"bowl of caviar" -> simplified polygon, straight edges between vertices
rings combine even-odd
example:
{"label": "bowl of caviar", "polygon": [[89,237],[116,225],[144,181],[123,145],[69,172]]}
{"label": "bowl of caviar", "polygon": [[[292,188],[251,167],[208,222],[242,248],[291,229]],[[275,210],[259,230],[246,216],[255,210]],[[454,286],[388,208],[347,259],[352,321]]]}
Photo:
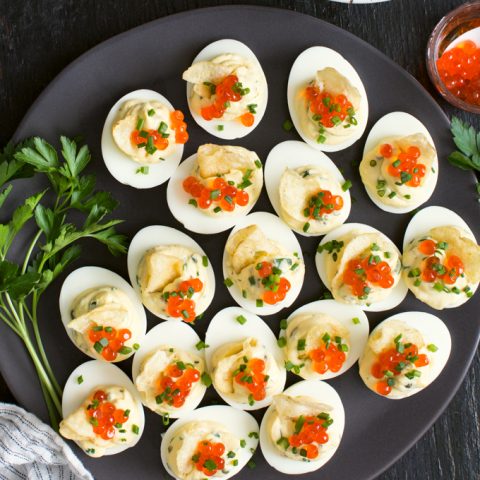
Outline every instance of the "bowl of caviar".
{"label": "bowl of caviar", "polygon": [[441,19],[430,36],[427,49],[427,67],[430,78],[440,94],[450,103],[454,106],[470,112],[480,114],[480,1],[466,3],[451,12]]}

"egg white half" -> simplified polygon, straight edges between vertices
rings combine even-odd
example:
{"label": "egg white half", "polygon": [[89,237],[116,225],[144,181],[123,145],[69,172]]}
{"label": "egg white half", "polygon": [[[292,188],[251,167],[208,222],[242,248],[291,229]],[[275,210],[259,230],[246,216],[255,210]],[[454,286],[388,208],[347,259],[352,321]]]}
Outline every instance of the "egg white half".
{"label": "egg white half", "polygon": [[[370,151],[385,138],[395,136],[407,136],[422,133],[428,140],[431,145],[435,148],[433,139],[425,125],[412,115],[405,112],[396,111],[398,112],[392,112],[380,118],[372,128],[367,138],[363,152],[363,156]],[[408,213],[429,200],[435,189],[437,183],[439,172],[438,156],[436,155],[432,165],[433,171],[429,172],[425,185],[421,187],[416,187],[428,191],[428,196],[424,197],[421,203],[416,203],[406,207],[394,207],[383,203],[373,194],[367,189],[365,189],[372,202],[386,212],[399,214]]]}
{"label": "egg white half", "polygon": [[258,445],[258,438],[250,437],[249,434],[254,431],[258,436],[259,428],[257,422],[249,413],[235,409],[233,407],[221,405],[214,405],[197,409],[187,414],[173,423],[164,434],[161,442],[160,453],[162,462],[166,470],[172,477],[176,478],[167,463],[168,454],[167,449],[170,442],[175,433],[179,428],[188,423],[194,421],[211,421],[221,423],[229,431],[234,435],[241,440],[245,440],[246,444],[244,448],[240,448],[235,458],[238,460],[238,465],[233,467],[228,474],[221,476],[223,480],[230,478],[237,474],[247,463],[253,455],[251,448],[254,452]]}
{"label": "egg white half", "polygon": [[[366,311],[382,311],[391,309],[402,303],[408,292],[408,288],[401,277],[397,284],[392,290],[387,298],[380,302],[371,303],[370,305],[359,305],[358,307]],[[382,232],[366,224],[354,223],[349,223],[341,226],[331,232],[324,237],[320,243],[321,246],[330,241],[335,240],[347,234],[353,230],[359,231],[362,233],[378,233],[385,236]],[[326,272],[325,263],[327,252],[323,251],[322,253],[316,253],[315,260],[317,271],[321,280],[328,290],[332,287],[328,280]]]}
{"label": "egg white half", "polygon": [[[312,165],[329,171],[335,179],[342,185],[346,181],[338,168],[330,158],[322,152],[312,148],[308,145],[299,141],[286,141],[277,145],[270,151],[265,164],[265,185],[269,199],[277,215],[281,218],[281,204],[279,194],[279,187],[281,178],[286,169],[296,169],[303,166]],[[342,223],[346,221],[350,213],[351,207],[351,198],[348,190],[342,196],[344,200],[344,204],[341,211]],[[293,230],[299,234],[305,236],[319,236],[324,234],[308,233],[301,230]]]}
{"label": "egg white half", "polygon": [[[439,206],[429,206],[417,212],[410,221],[404,234],[403,247],[404,251],[410,242],[416,238],[419,238],[427,234],[433,228],[447,226],[451,226],[460,228],[468,234],[472,240],[476,242],[475,236],[469,226],[460,216],[453,211],[447,208]],[[458,295],[456,303],[444,308],[455,308],[467,302],[469,297],[462,295]],[[474,294],[479,285],[478,283],[472,286],[471,292]]]}
{"label": "egg white half", "polygon": [[254,206],[258,199],[245,209],[242,208],[241,213],[235,212],[223,216],[215,217],[203,213],[201,209],[193,206],[188,203],[192,196],[183,190],[183,180],[188,177],[191,173],[197,160],[197,155],[196,153],[183,161],[176,170],[170,179],[167,189],[167,202],[171,213],[185,228],[196,233],[205,234],[214,234],[227,230],[235,225],[240,217],[247,215]]}
{"label": "egg white half", "polygon": [[[291,230],[283,221],[273,214],[266,212],[255,212],[239,219],[236,225],[230,233],[229,238],[240,229],[253,225],[257,225],[262,230],[266,237],[281,244],[292,253],[296,252],[299,259],[303,260],[303,254],[299,242]],[[227,289],[235,301],[242,307],[248,311],[258,315],[270,315],[290,306],[295,301],[299,294],[303,285],[303,278],[298,284],[292,285],[284,300],[274,305],[269,305],[265,303],[263,307],[257,307],[256,302],[250,299],[243,298],[241,290],[234,284]],[[228,277],[226,262],[227,255],[224,249],[223,262],[223,272],[224,278]]]}
{"label": "egg white half", "polygon": [[[345,149],[355,143],[363,134],[367,125],[369,108],[366,91],[362,81],[353,66],[339,53],[327,47],[315,46],[307,49],[300,54],[295,61],[292,66],[289,77],[287,91],[287,100],[291,119],[297,131],[304,141],[317,150],[329,152],[333,152]],[[331,67],[335,69],[349,80],[353,86],[357,88],[361,96],[361,100],[360,107],[358,111],[358,125],[355,130],[355,133],[345,139],[345,141],[334,145],[328,145],[319,143],[305,135],[302,130],[300,119],[298,114],[295,100],[298,90],[305,87],[315,76],[317,71],[327,67]]]}
{"label": "egg white half", "polygon": [[[140,422],[138,426],[139,432],[135,442],[125,445],[115,446],[107,449],[105,455],[111,455],[119,453],[134,446],[141,438],[144,428],[145,422],[143,406],[139,395],[129,377],[115,365],[97,360],[90,360],[77,367],[70,375],[67,380],[63,391],[62,402],[62,416],[65,418],[76,411],[96,388],[102,386],[117,386],[122,387],[129,391],[136,404],[139,414]],[[82,383],[78,382],[79,377],[82,377]]]}
{"label": "egg white half", "polygon": [[[232,39],[223,39],[214,42],[208,45],[198,53],[192,62],[192,64],[202,61],[209,61],[218,56],[224,54],[237,54],[256,63],[263,75],[265,98],[263,103],[257,105],[254,124],[250,127],[246,127],[236,120],[226,121],[221,119],[213,119],[209,121],[204,120],[202,116],[196,113],[191,107],[190,102],[191,92],[193,87],[191,83],[187,82],[186,92],[188,105],[192,116],[198,125],[215,137],[228,140],[244,137],[253,131],[263,118],[268,102],[268,85],[260,63],[252,50],[240,41]],[[220,124],[224,127],[222,131],[217,130]]]}
{"label": "egg white half", "polygon": [[[93,266],[86,266],[78,269],[69,274],[64,281],[62,285],[59,297],[59,305],[60,313],[63,325],[71,341],[78,347],[72,334],[72,330],[68,326],[69,322],[73,320],[71,313],[73,303],[78,296],[88,289],[109,286],[116,287],[127,295],[133,306],[138,324],[138,329],[141,333],[141,336],[135,338],[135,343],[140,343],[142,340],[147,328],[146,315],[144,308],[138,296],[129,283],[116,273],[104,268]],[[133,349],[131,353],[127,355],[123,355],[116,361],[120,361],[129,357],[135,353]],[[97,359],[93,355],[87,354],[89,357]]]}
{"label": "egg white half", "polygon": [[[387,322],[391,320],[399,320],[405,323],[406,325],[419,331],[423,338],[426,345],[433,344],[439,349],[436,352],[427,354],[435,359],[432,365],[431,383],[440,375],[440,374],[448,360],[451,350],[451,338],[449,330],[443,321],[438,317],[429,313],[417,311],[411,311],[409,312],[402,312],[389,317],[377,325],[372,331],[370,335],[372,335]],[[395,395],[394,391],[386,396],[373,392],[384,398],[395,400],[399,400],[420,392],[429,386],[419,390],[414,390],[408,395]]]}
{"label": "egg white half", "polygon": [[[286,381],[286,371],[284,368],[284,359],[282,351],[278,346],[276,337],[268,325],[258,316],[239,307],[229,307],[220,311],[214,316],[210,322],[207,330],[205,343],[210,346],[205,351],[207,370],[211,371],[212,367],[212,356],[218,348],[228,343],[236,342],[240,342],[249,337],[253,337],[257,339],[259,343],[265,346],[268,353],[272,355],[280,369],[280,378],[279,382],[284,386]],[[233,401],[219,392],[217,392],[226,403],[238,409],[245,410],[257,410],[270,405],[273,397],[267,397],[261,401],[257,401],[251,406],[247,403],[241,403]],[[242,325],[235,319],[242,314],[248,320]]]}
{"label": "egg white half", "polygon": [[[352,367],[358,360],[366,345],[369,334],[369,321],[362,309],[357,306],[343,304],[334,300],[319,300],[302,306],[290,314],[287,320],[287,325],[295,316],[306,314],[316,314],[321,313],[329,315],[345,328],[348,330],[349,334],[348,342],[349,346],[347,357],[341,369],[337,372],[328,371],[323,374],[316,373],[309,378],[304,376],[301,369],[300,376],[309,380],[325,380],[333,378],[342,374]],[[285,337],[285,330],[281,330],[280,337]],[[359,323],[355,324],[352,318],[358,318]]]}
{"label": "egg white half", "polygon": [[[273,443],[267,430],[267,426],[272,413],[272,406],[267,409],[262,421],[260,431],[260,443],[262,452],[266,460],[272,467],[281,472],[287,474],[302,474],[316,471],[329,461],[335,453],[337,449],[332,449],[322,460],[308,462],[298,461],[281,455],[277,448]],[[330,429],[337,431],[342,438],[345,425],[345,414],[343,404],[340,397],[333,387],[327,383],[322,381],[303,380],[291,386],[284,391],[284,395],[297,396],[307,396],[334,408],[330,414],[334,421]]]}
{"label": "egg white half", "polygon": [[[141,291],[137,281],[137,274],[138,266],[146,251],[157,246],[164,245],[180,245],[192,249],[193,251],[206,256],[206,254],[199,244],[187,235],[180,231],[170,227],[159,225],[152,225],[139,230],[133,238],[129,247],[127,257],[128,272],[131,284],[136,292],[141,296]],[[207,274],[210,291],[207,304],[209,305],[213,299],[215,291],[215,275],[210,260],[208,260]],[[165,320],[170,320],[181,321],[165,315],[156,315],[153,311],[151,313]]]}
{"label": "egg white half", "polygon": [[120,98],[113,106],[108,114],[103,128],[101,141],[102,155],[106,166],[112,176],[121,183],[140,189],[151,188],[163,184],[173,173],[179,164],[182,157],[184,148],[183,144],[176,144],[175,149],[171,154],[165,157],[165,160],[155,164],[148,164],[148,174],[136,173],[141,166],[118,148],[113,138],[112,131],[113,124],[123,103],[129,100],[142,100],[146,101],[153,100],[163,103],[172,111],[174,111],[172,104],[162,95],[152,90],[141,89],[129,93]]}
{"label": "egg white half", "polygon": [[[187,324],[183,322],[163,322],[152,328],[145,337],[134,357],[132,365],[132,376],[134,384],[140,372],[141,366],[145,359],[159,347],[163,345],[167,345],[173,348],[184,351],[204,359],[204,350],[198,350],[195,345],[201,340],[196,332]],[[206,387],[200,380],[198,386],[196,386],[196,394],[191,393],[186,399],[184,405],[168,415],[171,418],[178,418],[186,413],[195,409],[202,400],[206,391]]]}

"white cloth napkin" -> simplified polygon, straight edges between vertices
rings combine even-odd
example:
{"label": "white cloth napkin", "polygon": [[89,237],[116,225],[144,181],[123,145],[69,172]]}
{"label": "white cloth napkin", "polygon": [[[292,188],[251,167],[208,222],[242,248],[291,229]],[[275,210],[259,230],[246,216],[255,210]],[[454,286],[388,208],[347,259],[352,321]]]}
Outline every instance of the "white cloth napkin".
{"label": "white cloth napkin", "polygon": [[0,480],[93,480],[92,476],[85,468],[70,448],[56,432],[33,415],[14,405],[0,403]]}

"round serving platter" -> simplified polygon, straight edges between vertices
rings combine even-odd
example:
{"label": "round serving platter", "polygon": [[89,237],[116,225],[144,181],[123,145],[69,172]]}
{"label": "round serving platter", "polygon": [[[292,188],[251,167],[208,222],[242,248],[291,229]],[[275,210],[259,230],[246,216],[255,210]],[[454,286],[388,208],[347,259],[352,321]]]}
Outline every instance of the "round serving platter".
{"label": "round serving platter", "polygon": [[[436,191],[427,204],[448,206],[461,215],[479,238],[479,208],[474,198],[474,177],[450,166],[445,158],[453,150],[448,119],[426,91],[411,76],[374,48],[350,34],[318,19],[288,11],[258,7],[234,6],[196,10],[160,19],[110,39],[84,54],[63,71],[46,89],[30,109],[16,132],[14,141],[37,134],[56,144],[60,135],[82,135],[92,152],[93,160],[89,170],[96,174],[99,188],[110,191],[121,203],[114,215],[127,221],[119,228],[131,238],[140,228],[153,224],[163,224],[184,230],[167,209],[166,185],[146,190],[139,190],[120,184],[111,177],[102,161],[100,143],[103,124],[109,110],[118,98],[130,91],[142,88],[153,89],[163,94],[179,109],[188,112],[182,73],[204,46],[218,39],[233,38],[242,41],[254,51],[266,74],[269,86],[269,101],[266,113],[260,125],[245,138],[229,142],[256,151],[262,161],[278,142],[300,138],[294,131],[286,132],[281,127],[288,114],[286,96],[288,75],[295,58],[308,47],[320,45],[338,50],[355,68],[366,86],[370,107],[369,122],[364,136],[349,149],[329,155],[353,183],[351,193],[355,200],[349,220],[368,224],[379,229],[401,246],[402,237],[412,214],[393,215],[380,210],[369,200],[359,177],[358,166],[369,130],[380,117],[391,111],[405,111],[419,118],[432,134],[439,154],[440,176]],[[442,374],[427,390],[400,402],[393,402],[372,393],[363,385],[356,366],[343,375],[328,381],[342,397],[346,414],[345,433],[337,453],[321,470],[294,478],[314,479],[363,480],[374,478],[413,445],[442,412],[460,385],[476,349],[480,332],[480,297],[479,293],[462,307],[438,312],[452,334],[452,354]],[[146,428],[140,442],[135,447],[115,456],[93,459],[73,448],[97,479],[141,477],[146,480],[167,477],[159,456],[161,434],[165,429],[159,416],[146,411]],[[36,374],[20,341],[2,323],[1,327],[0,369],[19,404],[48,421]],[[60,287],[66,272],[46,293],[40,305],[41,331],[51,363],[61,384],[65,382],[72,370],[88,358],[72,346],[61,323],[58,305]],[[212,316],[221,309],[234,304],[222,281],[222,253],[229,231],[214,235],[189,234],[203,247],[214,266],[217,277],[217,292],[212,305],[195,327],[202,338]],[[280,320],[303,304],[319,299],[324,289],[317,276],[314,259],[319,238],[298,236],[306,262],[305,282],[299,298],[288,310],[264,319],[278,333]],[[101,245],[86,242],[80,259],[74,266],[95,265],[111,269],[127,279],[127,257],[111,257]],[[235,478],[244,479],[253,476],[267,480],[288,478],[269,467],[258,450],[254,457],[256,466],[253,472],[247,467]],[[219,141],[206,133],[187,115],[190,139],[185,148],[184,159],[194,153],[200,144]],[[396,312],[411,310],[432,311],[410,294],[395,310],[368,314],[372,328],[380,321]],[[18,180],[6,208],[13,208],[27,191],[39,191],[39,179]],[[273,211],[264,189],[254,210]],[[201,405],[222,403],[211,387]],[[25,250],[26,234],[16,242],[16,254]],[[149,314],[148,324],[151,329],[159,321]],[[131,360],[118,365],[129,373]],[[288,385],[300,379],[289,374]],[[254,414],[260,421],[263,410]]]}

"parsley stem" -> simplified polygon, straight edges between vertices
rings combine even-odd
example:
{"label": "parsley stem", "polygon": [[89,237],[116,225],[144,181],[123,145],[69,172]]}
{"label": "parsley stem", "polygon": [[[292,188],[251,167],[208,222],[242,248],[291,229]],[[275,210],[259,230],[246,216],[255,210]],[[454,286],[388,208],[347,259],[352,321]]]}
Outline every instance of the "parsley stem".
{"label": "parsley stem", "polygon": [[39,230],[38,231],[31,243],[27,251],[22,268],[21,273],[24,274],[27,270],[31,255],[42,233],[42,232],[43,231]]}

